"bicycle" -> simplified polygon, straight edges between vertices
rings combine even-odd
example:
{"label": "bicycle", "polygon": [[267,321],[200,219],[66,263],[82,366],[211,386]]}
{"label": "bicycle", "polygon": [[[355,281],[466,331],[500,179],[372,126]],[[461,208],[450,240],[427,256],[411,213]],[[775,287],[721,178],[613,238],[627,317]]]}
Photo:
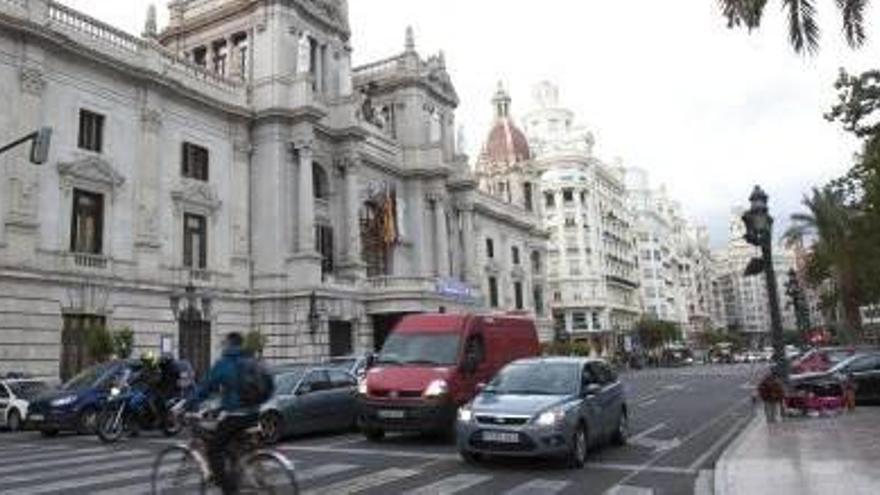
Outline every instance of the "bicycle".
{"label": "bicycle", "polygon": [[[206,493],[209,487],[216,484],[209,467],[205,452],[205,439],[215,431],[221,418],[208,419],[205,414],[185,414],[183,423],[191,429],[192,435],[190,442],[170,446],[159,453],[153,465],[151,483],[152,495]],[[231,444],[227,454],[227,463],[230,475],[238,476],[240,493],[298,495],[299,489],[293,464],[279,451],[263,447],[261,443],[262,434],[258,425],[245,431]]]}

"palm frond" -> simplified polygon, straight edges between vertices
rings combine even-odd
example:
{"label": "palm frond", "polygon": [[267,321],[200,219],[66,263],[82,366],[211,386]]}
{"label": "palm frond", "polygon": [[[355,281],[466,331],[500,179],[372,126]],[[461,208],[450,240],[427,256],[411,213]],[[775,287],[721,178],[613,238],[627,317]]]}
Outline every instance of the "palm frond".
{"label": "palm frond", "polygon": [[789,26],[789,35],[790,43],[797,53],[804,53],[805,51],[810,54],[817,53],[819,45],[819,29],[816,18],[815,0],[782,0],[783,6],[787,13]]}
{"label": "palm frond", "polygon": [[848,44],[853,48],[857,48],[862,46],[866,40],[866,36],[864,26],[864,13],[867,6],[868,0],[835,0],[838,7],[841,12],[843,20],[843,31]]}
{"label": "palm frond", "polygon": [[742,25],[751,30],[759,27],[762,16],[767,0],[718,0],[719,5],[723,14],[728,22],[728,27],[736,27]]}

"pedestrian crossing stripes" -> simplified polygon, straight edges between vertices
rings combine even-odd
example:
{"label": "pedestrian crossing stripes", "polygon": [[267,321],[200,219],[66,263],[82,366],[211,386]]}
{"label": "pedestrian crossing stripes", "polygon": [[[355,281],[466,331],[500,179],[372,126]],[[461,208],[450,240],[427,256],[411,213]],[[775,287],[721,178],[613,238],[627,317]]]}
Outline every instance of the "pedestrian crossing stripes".
{"label": "pedestrian crossing stripes", "polygon": [[[160,447],[148,448],[149,442],[108,446],[99,444],[54,444],[33,442],[13,450],[10,444],[1,445],[8,456],[0,458],[0,495],[148,495],[151,491],[152,466]],[[456,465],[456,470],[435,470],[431,467],[450,461],[446,459],[435,459],[414,465],[398,467],[377,463],[372,456],[363,456],[363,461],[323,463],[303,453],[291,456],[296,468],[296,476],[304,495],[336,495],[381,493],[401,493],[405,495],[445,495],[490,493],[513,495],[577,493],[576,482],[563,479],[547,479],[535,478],[513,482],[503,475],[490,472],[462,472],[463,467]],[[402,459],[403,464],[412,464],[413,459]]]}

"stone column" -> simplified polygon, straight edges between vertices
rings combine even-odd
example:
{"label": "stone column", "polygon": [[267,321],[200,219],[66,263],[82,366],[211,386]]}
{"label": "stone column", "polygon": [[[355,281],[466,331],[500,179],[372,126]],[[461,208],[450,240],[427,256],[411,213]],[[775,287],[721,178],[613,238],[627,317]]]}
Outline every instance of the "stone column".
{"label": "stone column", "polygon": [[465,279],[472,284],[480,285],[477,255],[477,247],[478,243],[475,232],[475,216],[473,204],[467,204],[462,206],[463,224],[464,250],[463,256]]}
{"label": "stone column", "polygon": [[246,266],[250,254],[249,244],[250,230],[249,214],[250,196],[250,157],[252,148],[244,132],[233,137],[233,176],[235,181],[234,186],[233,233],[233,257],[236,262]]}
{"label": "stone column", "polygon": [[421,277],[429,274],[428,257],[426,251],[428,242],[425,235],[425,221],[426,199],[423,189],[423,183],[416,179],[411,185],[410,195],[411,201],[409,202],[412,206],[408,209],[411,215],[410,222],[411,241],[413,256],[413,275]]}
{"label": "stone column", "polygon": [[439,194],[434,196],[433,200],[434,214],[436,257],[436,272],[439,277],[446,277],[450,275],[449,258],[449,241],[446,216],[443,197]]}
{"label": "stone column", "polygon": [[315,254],[315,222],[313,176],[313,155],[312,148],[313,142],[309,140],[300,140],[295,143],[298,154],[298,209],[297,228],[298,235],[297,254]]}
{"label": "stone column", "polygon": [[356,151],[338,160],[338,166],[344,171],[345,216],[344,253],[345,258],[339,268],[344,278],[359,280],[365,277],[365,265],[362,259],[360,220],[360,200],[358,187],[361,161]]}
{"label": "stone column", "polygon": [[155,108],[156,103],[149,101],[155,99],[153,95],[147,94],[147,106],[142,111],[141,120],[142,126],[139,156],[139,178],[137,186],[137,209],[136,238],[135,245],[139,252],[154,251],[160,247],[158,202],[159,198],[161,160],[159,154],[161,149],[160,142],[160,136],[162,125],[162,112]]}

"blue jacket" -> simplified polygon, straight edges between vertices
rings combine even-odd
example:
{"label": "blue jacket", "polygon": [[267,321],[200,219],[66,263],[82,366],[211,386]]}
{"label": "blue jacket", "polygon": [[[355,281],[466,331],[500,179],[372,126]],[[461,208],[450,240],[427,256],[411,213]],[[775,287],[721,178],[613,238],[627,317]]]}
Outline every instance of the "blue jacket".
{"label": "blue jacket", "polygon": [[219,391],[221,395],[221,408],[228,413],[250,413],[255,411],[250,408],[242,408],[240,398],[238,371],[239,361],[245,357],[242,350],[236,347],[232,347],[225,349],[222,356],[212,367],[206,380],[196,388],[191,406],[195,407],[211,395]]}

